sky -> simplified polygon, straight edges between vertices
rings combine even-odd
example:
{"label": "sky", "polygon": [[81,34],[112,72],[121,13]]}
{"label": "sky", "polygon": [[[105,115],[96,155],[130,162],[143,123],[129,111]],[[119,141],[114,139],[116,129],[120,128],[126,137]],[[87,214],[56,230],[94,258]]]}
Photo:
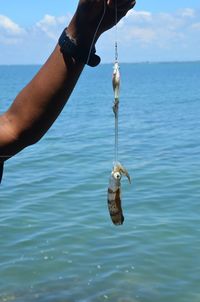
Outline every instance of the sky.
{"label": "sky", "polygon": [[[151,0],[137,0],[137,4],[118,25],[117,33],[119,49],[119,58],[121,62],[172,61],[189,61],[200,60],[200,0],[175,0],[171,1]],[[42,64],[47,58],[53,49],[62,30],[69,22],[74,12],[78,1],[72,0],[0,0],[0,64]],[[101,57],[103,63],[113,62],[114,58],[114,49],[115,31],[112,30],[105,33],[99,40],[96,46],[97,52]]]}

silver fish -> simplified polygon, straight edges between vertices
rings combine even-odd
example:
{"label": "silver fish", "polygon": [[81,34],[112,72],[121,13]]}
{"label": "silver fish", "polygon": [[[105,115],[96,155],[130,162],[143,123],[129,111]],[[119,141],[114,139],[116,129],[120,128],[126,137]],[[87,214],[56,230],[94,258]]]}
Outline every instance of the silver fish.
{"label": "silver fish", "polygon": [[119,63],[116,61],[114,64],[112,80],[113,89],[114,93],[114,100],[113,111],[115,115],[116,116],[118,112],[119,99],[120,87],[120,78]]}

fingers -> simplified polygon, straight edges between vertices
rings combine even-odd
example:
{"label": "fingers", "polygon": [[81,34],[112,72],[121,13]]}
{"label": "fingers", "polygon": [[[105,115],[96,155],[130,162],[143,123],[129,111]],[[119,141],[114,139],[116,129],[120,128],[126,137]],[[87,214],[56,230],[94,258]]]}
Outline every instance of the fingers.
{"label": "fingers", "polygon": [[110,11],[112,11],[116,9],[116,4],[117,6],[117,20],[120,21],[120,19],[124,17],[127,13],[130,10],[135,6],[136,2],[136,0],[107,0],[107,4],[110,9]]}
{"label": "fingers", "polygon": [[117,5],[117,10],[119,11],[132,9],[135,5],[136,4],[136,0],[107,0],[107,4],[109,8],[115,8],[115,5]]}
{"label": "fingers", "polygon": [[134,0],[128,0],[122,1],[124,2],[118,0],[117,5],[117,9],[119,10],[124,9],[128,7],[134,7],[136,3],[136,1]]}

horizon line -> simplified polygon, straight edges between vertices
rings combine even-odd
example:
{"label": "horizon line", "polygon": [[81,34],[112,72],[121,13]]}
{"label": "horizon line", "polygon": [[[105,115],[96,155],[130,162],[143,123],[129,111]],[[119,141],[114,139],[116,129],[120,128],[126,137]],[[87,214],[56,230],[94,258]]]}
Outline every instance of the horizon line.
{"label": "horizon line", "polygon": [[[200,59],[195,59],[197,60],[168,60],[154,61],[146,60],[142,61],[128,62],[118,62],[121,64],[156,64],[179,63],[200,63]],[[12,64],[6,63],[0,63],[0,66],[41,66],[45,64],[46,63],[10,63]],[[102,65],[109,65],[115,63],[113,62],[103,62],[99,64]]]}

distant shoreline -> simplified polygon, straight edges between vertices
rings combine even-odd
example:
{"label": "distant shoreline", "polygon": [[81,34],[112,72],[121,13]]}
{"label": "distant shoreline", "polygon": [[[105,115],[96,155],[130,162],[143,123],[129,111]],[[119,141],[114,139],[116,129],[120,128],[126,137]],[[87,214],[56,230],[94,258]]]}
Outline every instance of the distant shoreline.
{"label": "distant shoreline", "polygon": [[[130,62],[120,62],[120,64],[181,64],[186,63],[184,64],[191,63],[200,63],[200,60],[193,60],[189,61],[189,60],[187,61],[148,61]],[[26,64],[0,64],[0,67],[19,66],[23,67],[24,66],[42,66],[43,64],[44,63],[33,64],[30,63]],[[113,64],[113,62],[102,62],[101,65],[108,65]]]}

